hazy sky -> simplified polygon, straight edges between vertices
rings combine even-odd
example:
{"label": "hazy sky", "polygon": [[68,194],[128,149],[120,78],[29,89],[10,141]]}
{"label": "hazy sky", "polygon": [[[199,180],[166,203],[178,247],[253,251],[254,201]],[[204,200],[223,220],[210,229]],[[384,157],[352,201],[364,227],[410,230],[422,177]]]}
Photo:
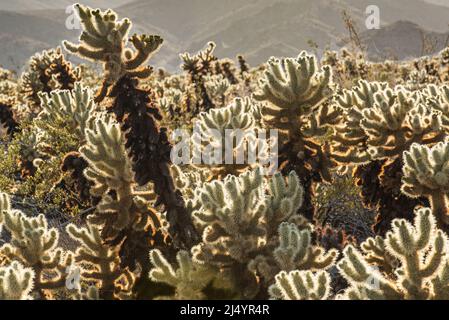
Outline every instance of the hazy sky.
{"label": "hazy sky", "polygon": [[425,0],[428,2],[440,5],[448,6],[449,8],[449,0]]}
{"label": "hazy sky", "polygon": [[[98,6],[101,7],[116,7],[134,1],[132,0],[12,0],[0,0],[0,10],[17,11],[22,11],[44,9],[50,8],[55,9],[62,9],[77,2],[94,7]],[[186,0],[179,0],[184,1]]]}
{"label": "hazy sky", "polygon": [[[55,8],[62,9],[78,1],[74,0],[8,0],[0,0],[0,10],[23,11],[41,9],[51,8]],[[132,0],[78,0],[82,3],[93,7],[97,6],[104,7],[117,7],[122,5],[134,1]],[[422,0],[431,3],[442,5],[449,7],[449,0]],[[241,0],[243,5],[246,0]],[[373,4],[375,4],[376,0],[373,0]],[[187,0],[178,0],[181,1],[189,1]],[[334,0],[328,0],[331,1],[336,1]],[[274,3],[276,0],[273,0]]]}

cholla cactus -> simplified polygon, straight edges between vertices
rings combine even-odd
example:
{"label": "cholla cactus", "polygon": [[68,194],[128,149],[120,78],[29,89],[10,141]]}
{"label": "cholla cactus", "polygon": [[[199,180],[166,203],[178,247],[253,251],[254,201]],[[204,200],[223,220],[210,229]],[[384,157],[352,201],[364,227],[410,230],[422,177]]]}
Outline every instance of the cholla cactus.
{"label": "cholla cactus", "polygon": [[188,72],[192,84],[194,84],[195,94],[198,98],[197,103],[193,112],[196,114],[202,111],[207,111],[215,107],[209,95],[206,86],[205,76],[212,73],[212,63],[217,60],[213,53],[216,46],[214,42],[209,42],[206,48],[200,51],[195,55],[191,55],[188,53],[180,54],[180,57],[183,61],[182,69]]}
{"label": "cholla cactus", "polygon": [[23,265],[16,261],[14,261],[9,265],[5,267],[0,267],[0,300],[28,300],[33,298],[30,294],[33,288],[34,271],[30,268],[23,267]]}
{"label": "cholla cactus", "polygon": [[66,228],[69,235],[82,244],[76,251],[76,259],[82,267],[81,276],[83,281],[89,282],[93,281],[96,283],[96,287],[89,290],[88,297],[92,297],[97,296],[106,299],[118,298],[119,299],[127,299],[132,298],[132,291],[135,280],[135,275],[126,268],[121,268],[121,260],[119,254],[120,246],[109,246],[105,244],[100,234],[100,227],[89,223],[86,228],[79,228],[70,223]]}
{"label": "cholla cactus", "polygon": [[165,117],[174,120],[182,114],[182,108],[181,110],[182,102],[182,97],[183,93],[179,89],[173,88],[168,89],[164,90],[164,95],[158,101],[161,108]]}
{"label": "cholla cactus", "polygon": [[101,233],[104,240],[116,244],[121,243],[120,256],[124,265],[134,268],[138,264],[146,267],[146,254],[151,246],[162,242],[166,236],[167,227],[163,228],[161,222],[165,220],[161,213],[152,208],[151,204],[156,198],[153,191],[148,188],[139,188],[134,178],[134,174],[131,169],[131,163],[126,153],[124,141],[124,135],[115,121],[110,119],[100,119],[95,122],[94,130],[87,130],[87,144],[80,149],[81,155],[88,161],[88,167],[84,172],[85,176],[94,184],[90,188],[91,195],[100,199],[96,207],[96,211],[88,216],[88,220],[95,225],[102,226]]}
{"label": "cholla cactus", "polygon": [[168,284],[176,290],[173,296],[161,297],[157,297],[160,299],[166,298],[167,299],[188,300],[196,299],[200,300],[206,297],[203,291],[211,282],[218,272],[215,268],[193,261],[188,251],[179,251],[176,256],[176,259],[179,267],[176,271],[171,264],[167,261],[158,249],[155,249],[150,252],[150,260],[153,266],[149,274],[150,279],[155,282]]}
{"label": "cholla cactus", "polygon": [[61,120],[70,120],[65,124],[75,131],[81,142],[85,139],[85,132],[87,128],[92,129],[93,119],[93,114],[96,107],[90,90],[77,82],[74,86],[73,90],[56,90],[48,94],[44,92],[39,94],[41,101],[41,106],[42,110],[38,116],[38,120],[45,122],[48,124],[56,123],[58,119]]}
{"label": "cholla cactus", "polygon": [[425,145],[432,145],[445,138],[442,114],[430,105],[428,91],[411,91],[397,85],[393,90],[383,83],[361,81],[352,91],[346,91],[336,99],[337,104],[344,110],[342,123],[337,127],[333,140],[333,149],[332,158],[343,165],[352,164],[357,165],[354,175],[358,184],[362,187],[362,194],[365,205],[375,208],[380,212],[374,230],[385,233],[392,219],[398,217],[409,218],[415,205],[428,205],[423,198],[411,200],[402,194],[400,187],[402,172],[402,162],[403,152],[416,142]]}
{"label": "cholla cactus", "polygon": [[426,196],[430,201],[433,212],[441,226],[449,224],[449,217],[447,196],[449,185],[449,140],[437,144],[430,148],[424,145],[413,144],[409,151],[404,152],[404,164],[403,171],[404,175],[402,181],[402,191],[408,196],[413,197]]}
{"label": "cholla cactus", "polygon": [[70,62],[66,61],[64,56],[60,47],[38,53],[30,59],[28,70],[21,75],[21,90],[25,93],[27,101],[31,104],[31,108],[38,108],[40,103],[39,94],[41,92],[49,93],[53,90],[59,89],[66,90],[72,90],[75,82],[79,80],[80,74],[79,75],[80,70],[73,68]]}
{"label": "cholla cactus", "polygon": [[0,68],[0,82],[9,80],[13,78],[13,72],[9,70],[5,69],[1,67]]}
{"label": "cholla cactus", "polygon": [[11,79],[7,78],[3,80],[0,79],[0,100],[2,103],[6,103],[15,104],[21,102],[21,97],[17,96],[18,92],[18,84],[15,79]]}
{"label": "cholla cactus", "polygon": [[37,134],[33,128],[27,128],[20,132],[20,136],[16,139],[19,146],[19,152],[20,157],[19,162],[19,167],[21,172],[21,176],[25,178],[26,177],[33,176],[36,171],[36,168],[33,163],[35,159],[38,159],[42,156],[36,147],[38,142]]}
{"label": "cholla cactus", "polygon": [[372,75],[373,71],[381,73],[380,68],[387,64],[387,60],[381,64],[376,64],[372,62],[368,62],[365,57],[364,53],[360,52],[351,52],[346,48],[342,48],[339,52],[335,51],[327,50],[324,51],[321,62],[322,64],[331,66],[335,80],[341,87],[346,88],[353,85],[354,79],[361,79],[374,78]]}
{"label": "cholla cactus", "polygon": [[300,230],[298,228],[295,224],[284,222],[279,227],[279,246],[274,250],[273,255],[281,270],[289,271],[297,269],[298,270],[315,270],[326,269],[332,266],[335,262],[339,251],[332,249],[325,253],[323,248],[313,245],[311,231],[307,228]]}
{"label": "cholla cactus", "polygon": [[332,93],[332,78],[329,66],[325,66],[319,69],[315,57],[303,52],[296,59],[290,58],[277,59],[271,58],[268,63],[268,68],[264,73],[264,77],[260,82],[261,89],[253,95],[256,100],[269,102],[262,110],[263,120],[268,127],[279,130],[279,163],[284,172],[295,170],[301,179],[305,189],[307,190],[303,209],[306,217],[312,218],[314,209],[311,200],[313,194],[312,181],[331,180],[330,169],[334,166],[329,157],[329,146],[323,137],[328,133],[331,125],[335,125],[339,120],[338,110],[327,102]]}
{"label": "cholla cactus", "polygon": [[250,69],[250,68],[244,56],[242,55],[237,55],[237,59],[239,64],[240,71],[240,75],[243,79],[246,72],[247,73],[248,73]]}
{"label": "cholla cactus", "polygon": [[439,84],[447,80],[446,72],[445,68],[440,68],[445,65],[444,57],[440,56],[428,56],[424,55],[418,58],[413,61],[413,68],[416,70],[412,70],[406,79],[406,86],[416,89],[420,89],[424,88],[429,84]]}
{"label": "cholla cactus", "polygon": [[[448,276],[449,250],[449,242],[447,236],[440,230],[436,229],[436,222],[429,208],[417,209],[414,226],[401,218],[393,221],[392,230],[387,233],[385,240],[371,238],[362,244],[363,254],[351,245],[345,248],[343,258],[338,264],[338,269],[351,285],[340,298],[347,299],[448,299],[449,280]],[[383,268],[383,273],[379,268]]]}
{"label": "cholla cactus", "polygon": [[323,271],[332,267],[335,263],[339,252],[335,249],[331,249],[327,252],[321,247],[312,243],[312,230],[311,225],[301,221],[297,221],[294,223],[284,222],[279,225],[278,230],[278,237],[271,240],[268,247],[272,248],[272,252],[259,255],[249,263],[248,267],[250,271],[259,276],[265,283],[270,284],[275,279],[275,275],[282,271],[290,272],[291,271]]}
{"label": "cholla cactus", "polygon": [[427,145],[441,141],[444,136],[441,115],[435,112],[434,108],[429,108],[426,101],[427,96],[420,92],[407,90],[399,85],[393,90],[387,87],[384,83],[360,81],[358,85],[351,91],[346,91],[336,98],[336,102],[344,111],[343,122],[337,129],[335,137],[334,158],[342,163],[364,163],[373,159],[394,159],[401,156],[403,151],[408,149],[412,143],[417,142]]}
{"label": "cholla cactus", "polygon": [[[58,47],[35,55],[20,79],[0,69],[0,188],[15,195],[14,209],[7,194],[0,193],[0,299],[155,299],[230,299],[449,299],[449,87],[449,49],[434,56],[408,61],[368,62],[361,53],[327,51],[319,64],[315,56],[302,52],[295,58],[276,58],[250,69],[241,55],[236,61],[216,58],[214,42],[195,54],[181,54],[182,72],[174,75],[160,68],[154,76],[148,59],[161,47],[162,39],[155,35],[131,35],[132,23],[111,10],[92,9],[79,4],[75,6],[83,30],[78,42],[64,42],[67,51],[101,65],[105,71],[98,75],[90,66],[71,67]],[[279,168],[272,176],[263,176],[267,162]],[[173,146],[179,130],[170,141],[173,129],[183,129],[182,142]],[[183,165],[177,165],[181,151]],[[95,88],[95,97],[86,86]],[[38,208],[47,214],[37,215]]]}
{"label": "cholla cactus", "polygon": [[[260,240],[266,234],[261,226],[261,221],[266,210],[263,202],[264,198],[263,177],[259,171],[243,173],[239,178],[232,176],[226,177],[224,181],[215,181],[204,185],[199,193],[201,208],[193,213],[194,218],[202,225],[204,225],[203,242],[192,249],[195,260],[226,265],[232,265],[235,261],[244,262],[250,257],[248,253],[258,249]],[[229,202],[225,199],[234,199]]]}
{"label": "cholla cactus", "polygon": [[411,92],[408,92],[401,88],[396,88],[395,92],[388,90],[381,94],[379,93],[375,95],[376,102],[373,108],[363,110],[364,119],[360,123],[368,137],[367,143],[369,144],[368,152],[373,159],[393,158],[402,155],[403,151],[408,149],[412,142],[419,142],[423,144],[431,144],[439,141],[443,138],[441,118],[438,114],[429,109],[424,105],[419,103],[419,99],[413,97]]}
{"label": "cholla cactus", "polygon": [[197,196],[198,191],[200,190],[204,183],[210,180],[211,174],[209,170],[200,168],[192,170],[186,170],[190,167],[182,167],[174,165],[171,168],[171,173],[173,177],[176,188],[182,193],[182,195],[186,200],[186,210],[191,214],[196,210],[198,210],[200,205],[199,200],[200,200]]}
{"label": "cholla cactus", "polygon": [[325,271],[320,271],[314,274],[312,271],[299,271],[295,270],[288,273],[283,271],[276,275],[274,284],[269,288],[269,292],[272,299],[293,300],[326,300],[330,294],[330,275]]}
{"label": "cholla cactus", "polygon": [[237,263],[248,263],[254,254],[264,249],[266,244],[275,233],[272,228],[296,213],[301,204],[303,191],[298,178],[294,173],[290,174],[286,183],[280,174],[276,174],[270,182],[271,192],[267,196],[265,182],[260,169],[241,174],[239,177],[229,176],[222,181],[215,181],[204,185],[199,191],[199,196],[201,207],[193,214],[198,223],[204,227],[203,234],[203,242],[192,249],[194,259],[222,266],[227,266]]}
{"label": "cholla cactus", "polygon": [[343,114],[343,122],[337,126],[335,134],[333,138],[333,158],[337,160],[341,163],[362,163],[367,162],[370,158],[367,152],[367,136],[364,130],[360,125],[363,115],[364,110],[368,110],[374,107],[374,95],[387,89],[387,84],[378,82],[369,82],[360,80],[357,85],[351,90],[345,90],[339,95],[335,95],[335,102]]}
{"label": "cholla cactus", "polygon": [[442,127],[444,128],[445,132],[449,132],[449,86],[445,85],[440,87],[430,84],[425,88],[423,93],[426,99],[426,103],[433,109],[439,111],[441,116]]}
{"label": "cholla cactus", "polygon": [[199,119],[201,132],[204,133],[209,129],[217,130],[224,135],[226,129],[239,129],[244,130],[252,128],[256,126],[258,118],[259,118],[260,106],[256,104],[249,98],[236,98],[233,103],[224,108],[216,109],[201,113]]}
{"label": "cholla cactus", "polygon": [[221,75],[216,76],[212,76],[208,75],[210,76],[205,77],[206,87],[208,93],[211,98],[215,103],[215,105],[221,107],[225,106],[227,94],[229,90],[231,85],[228,80]]}
{"label": "cholla cactus", "polygon": [[[259,114],[260,110],[259,105],[255,104],[248,98],[243,99],[236,98],[233,103],[224,108],[210,110],[200,114],[194,128],[194,133],[192,137],[193,159],[201,159],[209,166],[213,166],[211,169],[214,177],[224,177],[228,174],[236,175],[240,173],[249,166],[254,166],[256,163],[249,163],[243,158],[251,151],[254,155],[259,143],[257,137],[257,133]],[[260,158],[264,158],[264,150],[266,150],[267,144],[257,151]],[[224,158],[232,163],[222,164]],[[232,159],[227,158],[232,155]]]}
{"label": "cholla cactus", "polygon": [[208,42],[205,48],[194,55],[192,55],[187,52],[180,54],[180,58],[182,59],[184,63],[182,67],[185,71],[187,71],[192,78],[192,82],[196,82],[196,78],[207,74],[211,72],[212,63],[218,59],[213,55],[216,45],[214,42]]}
{"label": "cholla cactus", "polygon": [[[228,176],[222,181],[215,181],[204,185],[196,194],[198,209],[193,214],[203,235],[203,242],[191,249],[194,260],[218,267],[237,283],[236,286],[246,286],[242,297],[252,297],[259,291],[261,286],[270,284],[280,270],[320,270],[329,268],[336,262],[337,250],[331,250],[326,253],[323,249],[312,244],[311,229],[305,222],[303,218],[295,214],[302,203],[303,190],[294,171],[285,179],[278,173],[265,181],[259,169],[242,174],[238,177]],[[254,283],[250,282],[255,276],[260,279]]]}
{"label": "cholla cactus", "polygon": [[67,50],[89,60],[96,62],[99,61],[103,62],[105,71],[104,80],[102,87],[96,98],[97,102],[102,101],[107,94],[109,88],[125,75],[132,77],[145,78],[151,74],[152,70],[150,67],[142,67],[145,63],[160,46],[163,40],[158,36],[134,35],[129,40],[134,45],[135,52],[126,47],[128,34],[132,24],[128,19],[117,21],[117,14],[110,9],[102,13],[99,9],[95,10],[76,3],[75,6],[78,12],[84,30],[80,37],[81,44],[79,45],[64,41],[64,45]]}
{"label": "cholla cactus", "polygon": [[[299,115],[306,115],[311,113],[314,107],[318,105],[328,97],[331,92],[328,86],[331,82],[331,72],[329,67],[323,67],[321,71],[318,71],[315,57],[309,55],[305,52],[301,52],[299,56],[295,59],[292,58],[280,59],[271,58],[268,62],[268,69],[265,73],[265,79],[261,81],[262,92],[254,95],[257,100],[268,100],[273,106],[268,108],[267,113],[273,117],[277,113],[276,118],[287,117],[289,114],[296,117]],[[275,112],[276,109],[281,110]]]}
{"label": "cholla cactus", "polygon": [[[76,82],[73,90],[55,90],[48,94],[44,92],[39,94],[41,101],[41,110],[34,121],[34,131],[36,135],[37,143],[35,146],[41,157],[34,160],[33,163],[38,169],[38,173],[47,170],[47,167],[53,165],[59,165],[61,156],[71,152],[75,152],[86,142],[86,129],[92,129],[93,125],[95,108],[91,91],[78,82]],[[56,184],[63,178],[59,176],[48,180]]]}
{"label": "cholla cactus", "polygon": [[136,51],[126,48],[128,31],[131,27],[131,23],[127,18],[117,22],[117,15],[111,10],[103,12],[76,4],[84,30],[80,38],[81,45],[75,45],[65,42],[66,48],[70,51],[75,52],[88,59],[103,62],[105,71],[104,80],[102,87],[95,100],[100,102],[107,96],[112,99],[112,104],[109,108],[115,115],[125,135],[126,147],[128,149],[135,181],[142,186],[151,181],[155,184],[154,190],[158,198],[157,203],[164,206],[170,226],[170,234],[178,247],[190,247],[197,239],[190,217],[186,212],[180,192],[176,190],[169,171],[171,147],[165,129],[160,129],[158,123],[162,118],[152,100],[152,90],[139,88],[139,80],[148,77],[152,69],[144,65],[150,57],[162,44],[162,40],[159,36],[133,35],[130,40]]}
{"label": "cholla cactus", "polygon": [[[332,93],[332,85],[331,72],[328,66],[322,67],[319,71],[315,57],[303,52],[295,59],[291,58],[279,59],[271,58],[268,62],[268,69],[264,72],[265,77],[260,82],[261,90],[253,95],[256,100],[269,102],[271,103],[261,110],[264,120],[268,125],[283,131],[288,136],[284,138],[293,140],[296,135],[307,134],[304,130],[303,126],[319,126],[323,127],[330,124],[334,124],[336,114],[332,107],[325,105],[328,110],[320,110],[324,102]],[[313,124],[308,124],[309,116],[319,111],[322,116]],[[334,115],[329,117],[329,113]]]}
{"label": "cholla cactus", "polygon": [[89,218],[95,224],[105,224],[104,233],[105,238],[116,238],[120,231],[131,227],[137,230],[145,230],[151,224],[155,225],[157,218],[149,214],[147,202],[152,196],[150,192],[137,192],[130,161],[126,153],[123,135],[118,124],[110,118],[106,120],[100,118],[95,122],[94,129],[87,129],[87,144],[80,149],[81,154],[87,161],[89,166],[85,171],[85,176],[95,184],[91,189],[92,196],[101,197],[101,201],[97,206],[97,212]]}
{"label": "cholla cactus", "polygon": [[73,254],[65,251],[58,247],[59,231],[55,228],[49,228],[47,221],[42,214],[36,217],[28,217],[22,212],[11,208],[9,197],[5,194],[1,194],[0,199],[1,204],[0,221],[4,228],[10,232],[11,236],[11,241],[0,248],[0,252],[9,262],[16,261],[21,263],[26,267],[32,268],[35,273],[35,282],[34,287],[43,298],[48,298],[52,296],[49,290],[61,288],[65,286],[66,268],[73,263]]}
{"label": "cholla cactus", "polygon": [[[11,205],[9,195],[5,193],[1,192],[0,193],[0,216],[1,218],[3,214],[10,211],[11,209]],[[0,224],[2,221],[3,220],[0,220]]]}
{"label": "cholla cactus", "polygon": [[228,80],[231,85],[234,85],[238,83],[237,72],[235,65],[233,60],[226,58],[218,60],[214,63],[215,74],[219,74],[223,76]]}

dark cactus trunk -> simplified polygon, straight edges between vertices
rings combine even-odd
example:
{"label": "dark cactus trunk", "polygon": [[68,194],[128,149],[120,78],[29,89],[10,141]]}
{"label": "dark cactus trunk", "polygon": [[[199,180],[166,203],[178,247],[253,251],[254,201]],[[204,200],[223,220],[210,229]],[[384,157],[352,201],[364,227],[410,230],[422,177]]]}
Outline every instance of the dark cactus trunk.
{"label": "dark cactus trunk", "polygon": [[140,185],[144,185],[151,181],[154,185],[154,190],[158,197],[156,205],[163,205],[170,225],[169,232],[176,247],[188,249],[198,241],[198,237],[189,214],[185,210],[184,201],[180,193],[175,187],[169,170],[171,146],[164,128],[159,128],[157,121],[161,120],[161,116],[151,100],[151,91],[138,88],[138,80],[124,75],[111,90],[110,97],[114,99],[110,111],[114,113],[121,124],[126,138],[126,147],[129,151],[129,155],[133,162],[132,167],[135,174],[135,180]]}

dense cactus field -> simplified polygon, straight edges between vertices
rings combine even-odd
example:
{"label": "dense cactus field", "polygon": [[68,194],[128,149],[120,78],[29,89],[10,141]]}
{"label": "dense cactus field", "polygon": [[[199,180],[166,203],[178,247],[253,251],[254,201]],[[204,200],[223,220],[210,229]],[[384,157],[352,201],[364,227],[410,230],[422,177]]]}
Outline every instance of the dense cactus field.
{"label": "dense cactus field", "polygon": [[[160,35],[130,34],[131,21],[117,16],[112,10],[102,11],[76,5],[82,27],[78,43],[63,42],[60,47],[34,54],[21,75],[0,69],[0,121],[2,125],[0,164],[0,223],[2,227],[0,253],[0,299],[333,299],[449,299],[449,47],[436,55],[410,61],[373,63],[366,60],[363,53],[346,50],[326,52],[319,58],[304,51],[293,57],[273,57],[260,66],[249,66],[242,55],[233,60],[214,56],[214,43],[206,44],[201,52],[180,54],[181,68],[174,75],[151,65],[151,58],[164,43]],[[222,161],[200,157],[212,149],[219,155],[248,155],[257,148],[258,161]],[[224,133],[235,131],[254,134],[243,138],[233,135],[230,149]],[[254,136],[270,132],[277,138],[260,143]],[[74,54],[87,62],[77,65],[67,59]]]}

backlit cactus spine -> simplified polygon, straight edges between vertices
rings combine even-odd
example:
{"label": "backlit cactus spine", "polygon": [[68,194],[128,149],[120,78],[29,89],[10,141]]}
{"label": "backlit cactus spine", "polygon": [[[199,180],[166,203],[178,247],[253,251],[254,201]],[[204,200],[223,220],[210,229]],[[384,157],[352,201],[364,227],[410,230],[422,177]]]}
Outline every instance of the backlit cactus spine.
{"label": "backlit cactus spine", "polygon": [[288,273],[284,271],[280,272],[275,278],[275,283],[269,289],[270,296],[272,299],[293,300],[327,300],[330,294],[330,275],[325,271],[321,271],[314,274],[312,271],[299,271],[295,270]]}
{"label": "backlit cactus spine", "polygon": [[[154,190],[158,198],[157,204],[163,205],[170,227],[170,235],[177,247],[190,247],[198,240],[198,236],[195,232],[190,215],[186,212],[184,201],[179,191],[175,189],[172,177],[170,175],[170,152],[172,147],[169,141],[165,129],[160,129],[158,123],[162,117],[153,102],[152,90],[140,88],[140,80],[148,77],[152,71],[151,67],[145,65],[149,59],[160,47],[163,41],[161,37],[154,35],[134,35],[128,40],[128,35],[132,23],[127,19],[118,21],[116,13],[110,10],[104,12],[77,4],[76,6],[84,29],[80,37],[78,45],[64,41],[66,49],[89,60],[103,63],[104,69],[104,78],[102,87],[96,97],[97,102],[103,101],[106,97],[111,98],[111,104],[108,109],[115,114],[116,118],[125,134],[125,144],[130,156],[135,181],[142,186],[151,181],[154,185]],[[127,47],[129,42],[133,45],[133,49]]]}
{"label": "backlit cactus spine", "polygon": [[9,265],[5,267],[0,267],[0,300],[28,300],[33,298],[30,294],[33,288],[34,271],[30,268],[24,268],[19,262],[15,261]]}
{"label": "backlit cactus spine", "polygon": [[168,296],[156,297],[160,299],[197,300],[205,299],[206,297],[204,291],[208,285],[212,282],[214,278],[219,272],[217,269],[209,265],[197,262],[192,259],[189,252],[185,251],[179,251],[176,256],[176,260],[178,265],[178,269],[175,269],[166,259],[159,249],[155,249],[150,252],[150,260],[153,266],[149,274],[150,279],[157,283],[164,283],[174,288],[175,292],[173,296]]}
{"label": "backlit cactus spine", "polygon": [[[73,253],[69,251],[64,250],[58,246],[59,233],[56,228],[49,228],[46,218],[42,213],[36,217],[28,217],[21,211],[12,209],[9,196],[4,193],[0,193],[0,223],[11,235],[11,241],[0,247],[0,253],[11,265],[12,269],[6,270],[8,275],[15,274],[16,280],[21,282],[20,286],[23,293],[26,298],[30,292],[31,287],[38,298],[45,299],[52,299],[56,290],[64,288],[66,284],[67,268],[73,264]],[[12,281],[15,279],[10,278],[3,281]],[[31,282],[34,275],[34,286]]]}
{"label": "backlit cactus spine", "polygon": [[119,252],[120,246],[109,245],[105,243],[101,236],[100,226],[88,223],[87,227],[81,228],[77,227],[73,224],[69,224],[66,229],[69,235],[81,244],[76,253],[76,259],[81,267],[81,281],[88,283],[96,283],[88,290],[88,296],[106,299],[129,299],[133,297],[133,288],[136,277],[127,267],[122,267]]}
{"label": "backlit cactus spine", "polygon": [[[222,179],[229,174],[234,175],[238,175],[248,168],[255,167],[258,161],[268,160],[268,145],[267,141],[258,141],[258,123],[260,111],[260,106],[248,98],[242,99],[237,97],[231,104],[224,108],[214,109],[199,114],[191,140],[192,158],[190,161],[200,167],[203,166],[211,170],[212,178]],[[250,153],[255,158],[250,160]]]}
{"label": "backlit cactus spine", "polygon": [[[243,297],[253,297],[258,294],[263,297],[265,291],[260,289],[270,284],[280,270],[291,271],[296,269],[303,270],[324,270],[333,265],[337,256],[336,250],[326,251],[312,244],[311,229],[306,225],[305,220],[296,214],[302,203],[303,189],[296,174],[292,172],[285,179],[279,172],[266,180],[259,169],[246,172],[237,177],[229,176],[222,181],[216,181],[206,184],[197,191],[198,208],[193,215],[203,236],[200,244],[192,248],[193,260],[218,267],[222,272],[235,281],[236,287],[243,290]],[[233,201],[227,201],[231,197]],[[245,289],[240,287],[246,285]]]}
{"label": "backlit cactus spine", "polygon": [[413,144],[409,151],[404,152],[404,165],[403,170],[404,176],[402,180],[402,190],[407,196],[414,197],[424,196],[429,199],[433,213],[436,217],[441,228],[448,228],[449,220],[449,205],[448,201],[449,179],[449,140],[437,144],[432,147],[417,144]]}
{"label": "backlit cactus spine", "polygon": [[327,65],[319,69],[315,57],[303,52],[296,58],[270,59],[263,77],[260,81],[260,90],[253,95],[256,100],[268,102],[261,111],[263,120],[267,127],[279,130],[279,161],[281,169],[286,173],[293,169],[299,175],[306,190],[306,196],[303,211],[308,218],[313,217],[313,207],[310,199],[313,193],[312,181],[331,181],[330,170],[334,165],[329,157],[329,144],[318,139],[327,134],[330,126],[338,123],[339,119],[338,110],[328,103],[333,92],[331,70]]}
{"label": "backlit cactus spine", "polygon": [[393,221],[392,230],[388,232],[385,239],[379,237],[375,239],[370,238],[362,244],[363,254],[351,245],[345,248],[343,258],[338,264],[338,268],[342,274],[348,281],[350,286],[339,298],[348,299],[443,299],[448,299],[449,279],[449,243],[447,235],[436,227],[436,221],[429,208],[417,209],[414,225],[403,219],[397,219]]}

